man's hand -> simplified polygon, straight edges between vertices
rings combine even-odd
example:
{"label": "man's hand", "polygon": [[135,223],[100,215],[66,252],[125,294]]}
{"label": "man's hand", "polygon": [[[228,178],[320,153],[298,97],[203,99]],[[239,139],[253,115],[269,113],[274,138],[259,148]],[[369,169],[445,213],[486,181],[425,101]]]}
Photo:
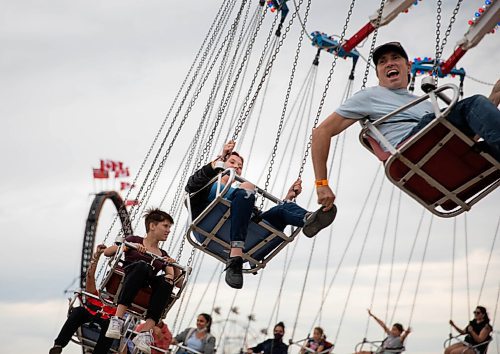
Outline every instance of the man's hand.
{"label": "man's hand", "polygon": [[320,204],[324,206],[323,211],[327,211],[331,209],[332,209],[335,199],[335,195],[329,186],[317,186],[316,190],[317,192],[318,200],[318,204]]}
{"label": "man's hand", "polygon": [[228,156],[229,155],[231,154],[235,146],[235,141],[231,140],[230,139],[223,147],[222,153],[221,155],[223,160],[226,160]]}
{"label": "man's hand", "polygon": [[302,191],[302,181],[299,177],[292,185],[289,189],[286,196],[285,195],[285,200],[292,200],[298,196]]}

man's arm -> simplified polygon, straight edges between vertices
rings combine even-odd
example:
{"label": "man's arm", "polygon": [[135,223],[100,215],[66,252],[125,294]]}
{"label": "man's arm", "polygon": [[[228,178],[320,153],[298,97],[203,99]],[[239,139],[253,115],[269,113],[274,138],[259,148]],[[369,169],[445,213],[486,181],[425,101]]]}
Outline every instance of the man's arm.
{"label": "man's arm", "polygon": [[[356,120],[346,118],[334,112],[325,119],[317,128],[313,130],[311,151],[315,177],[316,181],[327,180],[328,173],[327,168],[327,163],[330,146],[331,138],[337,135],[356,122]],[[331,189],[328,185],[317,186],[318,203],[326,207],[323,209],[326,211],[332,208],[335,198],[335,196]]]}

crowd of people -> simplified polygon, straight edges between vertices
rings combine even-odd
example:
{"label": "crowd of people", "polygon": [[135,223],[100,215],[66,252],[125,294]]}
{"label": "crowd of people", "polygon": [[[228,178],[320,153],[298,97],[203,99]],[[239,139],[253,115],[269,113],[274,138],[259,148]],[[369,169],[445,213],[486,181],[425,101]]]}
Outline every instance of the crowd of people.
{"label": "crowd of people", "polygon": [[[140,289],[148,286],[152,291],[144,321],[137,326],[121,348],[121,353],[132,353],[135,349],[147,353],[160,353],[175,345],[180,353],[214,354],[216,345],[215,337],[211,333],[212,317],[203,312],[197,316],[196,327],[186,329],[174,337],[162,318],[174,287],[180,286],[179,270],[171,265],[175,262],[159,245],[167,239],[174,221],[168,213],[158,209],[151,209],[145,215],[145,237],[129,235],[124,240],[131,245],[125,248],[123,264],[124,281],[115,307],[106,305],[100,301],[95,282],[96,265],[101,255],[113,257],[120,246],[97,246],[87,273],[85,292],[90,295],[82,297],[82,305],[72,309],[48,353],[53,354],[61,353],[79,327],[89,323],[97,325],[100,333],[93,349],[93,353],[108,353],[115,340],[121,340],[125,334],[124,324],[127,313]],[[332,223],[336,217],[335,196],[328,182],[327,162],[331,138],[361,119],[367,118],[373,121],[418,98],[407,90],[411,68],[407,53],[399,42],[390,42],[377,47],[372,53],[379,85],[360,91],[345,102],[312,132],[312,156],[319,209],[309,212],[294,201],[302,190],[302,180],[294,181],[281,202],[263,213],[255,208],[255,185],[249,182],[232,184],[224,198],[231,202],[230,227],[230,247],[225,272],[225,281],[232,288],[241,289],[243,285],[242,267],[244,262],[244,251],[249,223],[257,217],[281,231],[289,225],[301,228],[305,236],[312,237]],[[500,112],[497,107],[500,102],[500,80],[488,98],[477,95],[459,101],[446,118],[466,135],[485,140],[481,148],[500,161]],[[240,177],[243,172],[244,158],[234,150],[236,142],[228,141],[218,157],[194,173],[189,179],[185,189],[193,195],[190,202],[193,220],[216,198],[217,186],[209,181],[229,167]],[[436,117],[431,103],[425,101],[410,109],[395,115],[381,126],[381,132],[393,146],[397,146],[421,130]],[[466,335],[465,339],[446,348],[444,354],[473,353],[485,353],[492,329],[486,309],[479,305],[474,312],[474,317],[464,329],[458,328],[451,319],[450,324],[460,335]],[[387,335],[375,353],[398,353],[404,351],[404,343],[411,330],[395,322],[390,328],[368,309],[368,314],[381,326]],[[273,337],[248,349],[247,353],[286,354],[289,348],[283,341],[286,326],[281,322],[274,326]],[[322,327],[316,327],[301,349],[301,353],[309,352],[324,353],[332,348],[334,344],[327,342]],[[222,177],[222,184],[228,184],[227,175]],[[374,353],[361,350],[357,354]]]}

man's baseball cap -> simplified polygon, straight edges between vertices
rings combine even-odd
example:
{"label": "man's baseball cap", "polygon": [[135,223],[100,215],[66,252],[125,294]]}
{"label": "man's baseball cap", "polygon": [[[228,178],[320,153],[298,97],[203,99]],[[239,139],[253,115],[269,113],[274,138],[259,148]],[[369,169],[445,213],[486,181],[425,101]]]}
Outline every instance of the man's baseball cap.
{"label": "man's baseball cap", "polygon": [[382,55],[387,53],[391,51],[395,52],[399,54],[407,60],[408,60],[408,55],[399,42],[389,42],[379,46],[374,50],[373,55],[373,60],[375,65],[377,65],[379,60]]}

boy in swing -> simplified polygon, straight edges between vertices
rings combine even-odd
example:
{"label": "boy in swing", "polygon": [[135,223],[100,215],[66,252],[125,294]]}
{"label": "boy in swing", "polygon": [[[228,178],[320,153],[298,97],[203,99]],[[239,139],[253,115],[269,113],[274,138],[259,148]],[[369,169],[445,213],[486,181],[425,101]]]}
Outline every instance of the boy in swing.
{"label": "boy in swing", "polygon": [[[242,288],[243,284],[242,268],[243,262],[242,256],[248,229],[255,203],[255,186],[247,181],[236,186],[232,186],[224,197],[231,201],[231,225],[230,232],[231,248],[226,269],[225,281],[231,287],[238,289]],[[321,230],[332,223],[336,214],[336,209],[331,209],[327,211],[320,209],[313,213],[306,210],[292,201],[302,192],[302,183],[299,178],[292,184],[284,198],[283,203],[277,205],[261,214],[260,218],[266,221],[282,232],[287,225],[301,227],[304,234],[308,237],[313,237]],[[236,143],[232,140],[224,145],[221,155],[194,173],[189,179],[185,189],[189,193],[200,191],[191,198],[192,216],[194,219],[215,199],[217,186],[215,182],[210,186],[206,185],[219,173],[228,168],[233,168],[239,177],[242,172],[244,160],[237,152],[233,151]],[[222,179],[222,184],[226,184],[229,176],[225,175]]]}

